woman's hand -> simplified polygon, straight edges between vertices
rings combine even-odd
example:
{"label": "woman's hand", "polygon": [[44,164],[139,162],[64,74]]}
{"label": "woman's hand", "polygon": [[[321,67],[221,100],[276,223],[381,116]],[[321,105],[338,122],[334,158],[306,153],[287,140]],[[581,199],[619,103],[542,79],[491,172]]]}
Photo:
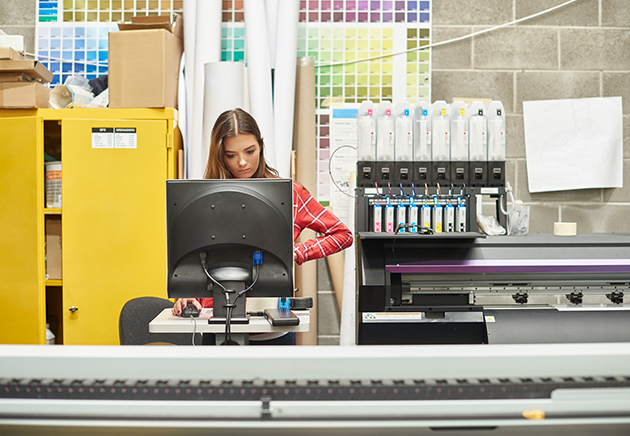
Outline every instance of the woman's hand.
{"label": "woman's hand", "polygon": [[202,309],[201,304],[197,300],[193,298],[183,298],[177,300],[174,305],[172,309],[172,314],[176,316],[181,316],[182,310],[186,307],[191,304],[197,308],[200,313]]}

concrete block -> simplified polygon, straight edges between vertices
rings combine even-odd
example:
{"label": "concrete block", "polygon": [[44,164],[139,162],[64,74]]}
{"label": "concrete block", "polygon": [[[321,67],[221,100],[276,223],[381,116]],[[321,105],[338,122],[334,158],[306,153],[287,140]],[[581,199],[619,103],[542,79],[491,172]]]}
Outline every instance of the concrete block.
{"label": "concrete block", "polygon": [[593,72],[520,72],[516,74],[516,87],[517,91],[515,113],[522,113],[522,101],[577,98],[598,97],[600,94],[600,86],[599,73]]}
{"label": "concrete block", "polygon": [[522,114],[506,114],[506,158],[525,158],[525,148],[524,131],[523,118]]}
{"label": "concrete block", "polygon": [[601,25],[604,27],[628,27],[630,22],[630,3],[626,0],[601,0]]}
{"label": "concrete block", "polygon": [[[535,18],[523,22],[522,25],[548,26],[598,26],[599,9],[598,0],[581,0]],[[525,2],[516,2],[516,18],[518,19],[532,15],[563,3],[566,0],[529,0]]]}
{"label": "concrete block", "polygon": [[14,0],[0,0],[0,29],[1,29],[8,33],[5,28],[6,25],[21,25],[30,24],[35,25],[36,21],[36,8],[37,0],[22,0],[18,1]]}
{"label": "concrete block", "polygon": [[329,346],[338,346],[340,342],[340,340],[339,336],[318,336],[318,345]]}
{"label": "concrete block", "polygon": [[630,221],[628,218],[628,206],[616,204],[601,204],[597,205],[561,205],[562,215],[562,220],[568,222],[576,222],[578,234],[593,233],[626,233],[630,232]]}
{"label": "concrete block", "polygon": [[626,72],[621,73],[607,72],[603,72],[602,77],[603,89],[602,94],[604,97],[615,96],[623,96],[622,101],[623,113],[630,116],[630,99],[626,98],[630,95],[630,75]]}
{"label": "concrete block", "polygon": [[513,13],[512,2],[503,0],[439,0],[432,3],[432,25],[453,24],[472,24],[485,25],[502,24],[512,20]]}
{"label": "concrete block", "polygon": [[626,29],[560,29],[560,69],[565,70],[601,70],[624,71],[630,70],[630,32]]}
{"label": "concrete block", "polygon": [[602,196],[601,189],[586,189],[562,191],[555,191],[539,193],[529,193],[527,168],[525,160],[518,160],[516,170],[517,178],[517,189],[515,193],[516,198],[528,203],[543,203],[556,202],[560,203],[564,202],[599,203],[602,201]]}
{"label": "concrete block", "polygon": [[340,324],[340,317],[338,309],[337,309],[335,293],[327,293],[319,292],[317,296],[317,311],[318,335],[332,335],[339,334]]}
{"label": "concrete block", "polygon": [[630,186],[630,161],[624,159],[623,170],[623,188],[615,188],[603,189],[603,198],[605,203],[614,202],[630,202],[630,191],[627,186]]}
{"label": "concrete block", "polygon": [[[433,48],[431,55],[432,69],[468,69],[472,68],[472,44],[473,38],[468,38],[461,41],[447,44]],[[435,43],[448,40],[467,35],[473,32],[472,27],[461,27],[433,26],[432,43]]]}
{"label": "concrete block", "polygon": [[549,69],[558,70],[558,33],[556,29],[550,28],[533,28],[520,26],[500,29],[474,37],[474,68],[485,69],[527,69],[544,70]]}
{"label": "concrete block", "polygon": [[473,71],[454,71],[438,70],[434,69],[432,75],[432,101],[444,100],[450,103],[454,97],[469,98],[488,98],[502,101],[507,113],[513,112],[513,72]]}
{"label": "concrete block", "polygon": [[549,234],[553,234],[553,223],[559,220],[559,205],[549,204],[530,204],[529,234],[542,233]]}

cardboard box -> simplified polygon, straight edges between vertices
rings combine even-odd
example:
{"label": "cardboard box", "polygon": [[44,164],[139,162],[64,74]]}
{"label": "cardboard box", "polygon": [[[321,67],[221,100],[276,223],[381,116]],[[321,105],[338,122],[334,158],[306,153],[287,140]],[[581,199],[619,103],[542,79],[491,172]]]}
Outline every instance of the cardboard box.
{"label": "cardboard box", "polygon": [[35,108],[49,108],[50,88],[36,82],[0,82],[0,108],[16,108],[20,109]]}
{"label": "cardboard box", "polygon": [[46,275],[48,280],[58,280],[62,279],[62,256],[61,221],[61,216],[46,216],[46,230]]}
{"label": "cardboard box", "polygon": [[21,53],[17,51],[10,47],[0,47],[0,60],[19,60],[23,59],[23,57]]}
{"label": "cardboard box", "polygon": [[31,60],[8,60],[0,60],[0,73],[23,73],[33,78],[41,80],[43,82],[51,82],[53,78],[53,73],[42,64],[37,61]]}
{"label": "cardboard box", "polygon": [[120,31],[109,33],[109,64],[108,68],[109,100],[109,108],[176,108],[180,60],[183,48],[182,37],[183,26],[181,18],[177,16],[172,24],[168,16],[152,17],[135,17],[131,23],[119,23]]}

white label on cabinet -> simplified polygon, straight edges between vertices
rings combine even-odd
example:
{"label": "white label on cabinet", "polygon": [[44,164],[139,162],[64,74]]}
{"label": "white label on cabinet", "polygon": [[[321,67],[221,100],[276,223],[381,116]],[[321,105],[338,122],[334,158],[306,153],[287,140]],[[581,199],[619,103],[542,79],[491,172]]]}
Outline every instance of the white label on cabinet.
{"label": "white label on cabinet", "polygon": [[92,148],[105,149],[117,148],[126,149],[137,149],[137,128],[92,128]]}
{"label": "white label on cabinet", "polygon": [[114,128],[92,128],[92,148],[114,148]]}
{"label": "white label on cabinet", "polygon": [[115,148],[122,148],[133,149],[137,148],[136,132],[136,128],[114,128],[115,140]]}

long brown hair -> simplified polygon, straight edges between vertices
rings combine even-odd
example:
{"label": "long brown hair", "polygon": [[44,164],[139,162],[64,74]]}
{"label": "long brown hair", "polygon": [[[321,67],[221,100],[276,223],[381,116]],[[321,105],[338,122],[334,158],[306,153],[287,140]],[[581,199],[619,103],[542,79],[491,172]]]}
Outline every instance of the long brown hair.
{"label": "long brown hair", "polygon": [[211,141],[208,159],[204,174],[204,179],[229,179],[234,177],[225,164],[224,143],[225,139],[229,137],[233,137],[243,134],[252,134],[256,139],[260,147],[259,166],[252,178],[274,178],[279,176],[278,171],[268,165],[264,157],[264,145],[258,125],[252,116],[238,107],[237,109],[225,111],[218,117],[213,128],[211,136]]}

